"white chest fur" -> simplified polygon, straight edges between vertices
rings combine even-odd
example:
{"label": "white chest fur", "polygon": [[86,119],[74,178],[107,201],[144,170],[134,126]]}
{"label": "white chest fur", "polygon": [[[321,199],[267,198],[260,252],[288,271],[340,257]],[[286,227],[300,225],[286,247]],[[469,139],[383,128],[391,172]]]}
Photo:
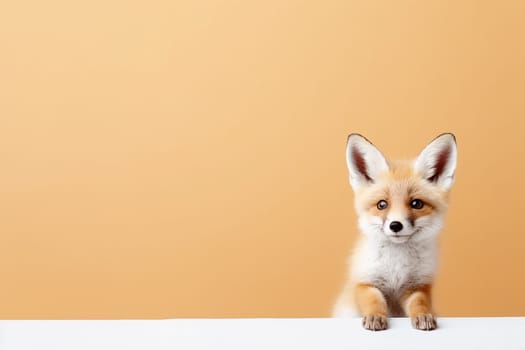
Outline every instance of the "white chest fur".
{"label": "white chest fur", "polygon": [[[373,285],[379,289],[386,299],[390,316],[404,316],[404,311],[399,302],[401,294],[405,291],[407,287],[423,284],[431,283],[435,274],[437,263],[437,249],[435,240],[413,242],[409,241],[405,243],[398,244],[385,240],[377,241],[367,237],[357,248],[351,259],[350,279],[352,286],[356,283],[365,283]],[[334,315],[342,316],[355,315],[355,311],[344,298],[337,303]]]}
{"label": "white chest fur", "polygon": [[418,284],[430,283],[434,277],[437,264],[437,249],[435,240],[419,242],[407,242],[399,244],[384,240],[375,240],[368,238],[362,242],[360,246],[355,252],[351,259],[351,279],[356,282],[373,284],[387,294],[400,292],[403,287]]}

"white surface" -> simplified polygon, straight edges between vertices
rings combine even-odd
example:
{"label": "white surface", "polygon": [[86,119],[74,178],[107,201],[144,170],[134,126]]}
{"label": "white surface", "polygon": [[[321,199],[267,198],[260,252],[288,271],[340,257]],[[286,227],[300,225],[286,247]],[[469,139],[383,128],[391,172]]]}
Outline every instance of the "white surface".
{"label": "white surface", "polygon": [[390,319],[390,329],[379,332],[373,332],[362,329],[360,319],[195,319],[96,321],[0,321],[0,350],[43,350],[124,349],[128,350],[141,349],[155,350],[160,349],[244,349],[301,349],[405,349],[438,349],[443,350],[462,349],[525,349],[525,317],[518,318],[438,318],[438,330],[427,332],[412,329],[407,318]]}

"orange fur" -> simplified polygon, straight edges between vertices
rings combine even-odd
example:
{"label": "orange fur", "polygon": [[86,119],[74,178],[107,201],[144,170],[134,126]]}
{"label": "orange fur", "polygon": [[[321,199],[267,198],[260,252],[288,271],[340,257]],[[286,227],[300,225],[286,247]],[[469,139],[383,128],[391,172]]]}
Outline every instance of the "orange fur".
{"label": "orange fur", "polygon": [[428,314],[433,314],[431,303],[431,296],[432,284],[424,284],[418,286],[407,288],[401,297],[401,299],[405,312],[409,317],[413,318],[419,315]]}
{"label": "orange fur", "polygon": [[[413,220],[423,216],[430,215],[435,211],[441,212],[447,208],[448,192],[438,190],[422,179],[418,173],[415,173],[410,163],[405,161],[395,161],[390,163],[390,168],[388,172],[383,173],[381,177],[376,184],[372,185],[357,192],[355,198],[358,212],[368,212],[368,214],[384,218],[390,209],[394,208],[405,213],[407,217]],[[410,207],[410,201],[414,199],[420,199],[425,203],[422,209],[414,209]],[[377,203],[381,200],[386,200],[389,204],[388,208],[384,210],[378,210]]]}
{"label": "orange fur", "polygon": [[368,315],[376,315],[387,316],[387,306],[386,301],[381,292],[377,288],[372,285],[363,283],[360,283],[355,286],[354,293],[356,305],[360,313],[365,316]]}

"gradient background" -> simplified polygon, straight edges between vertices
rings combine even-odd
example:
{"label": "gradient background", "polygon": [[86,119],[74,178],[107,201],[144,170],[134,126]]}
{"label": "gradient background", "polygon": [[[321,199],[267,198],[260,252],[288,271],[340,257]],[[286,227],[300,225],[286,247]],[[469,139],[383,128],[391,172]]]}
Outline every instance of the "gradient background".
{"label": "gradient background", "polygon": [[356,236],[356,223],[344,154],[347,133],[360,131],[390,156],[414,156],[434,137],[445,130],[456,133],[459,146],[459,164],[446,228],[441,237],[441,268],[435,292],[437,311],[444,316],[525,315],[524,195],[525,69],[525,1],[258,1],[31,1],[4,2],[0,9],[0,318],[314,317],[328,316],[343,283],[346,257]]}

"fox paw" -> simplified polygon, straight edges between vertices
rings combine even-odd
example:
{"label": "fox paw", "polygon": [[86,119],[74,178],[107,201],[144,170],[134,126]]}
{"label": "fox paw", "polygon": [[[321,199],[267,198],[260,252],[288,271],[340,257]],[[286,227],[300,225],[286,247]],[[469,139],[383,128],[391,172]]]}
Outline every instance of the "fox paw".
{"label": "fox paw", "polygon": [[436,320],[432,314],[421,314],[411,318],[412,326],[416,329],[423,330],[427,331],[436,329],[437,325]]}
{"label": "fox paw", "polygon": [[388,324],[387,319],[387,317],[382,315],[365,315],[362,320],[363,327],[368,330],[377,331],[383,330],[387,329]]}

